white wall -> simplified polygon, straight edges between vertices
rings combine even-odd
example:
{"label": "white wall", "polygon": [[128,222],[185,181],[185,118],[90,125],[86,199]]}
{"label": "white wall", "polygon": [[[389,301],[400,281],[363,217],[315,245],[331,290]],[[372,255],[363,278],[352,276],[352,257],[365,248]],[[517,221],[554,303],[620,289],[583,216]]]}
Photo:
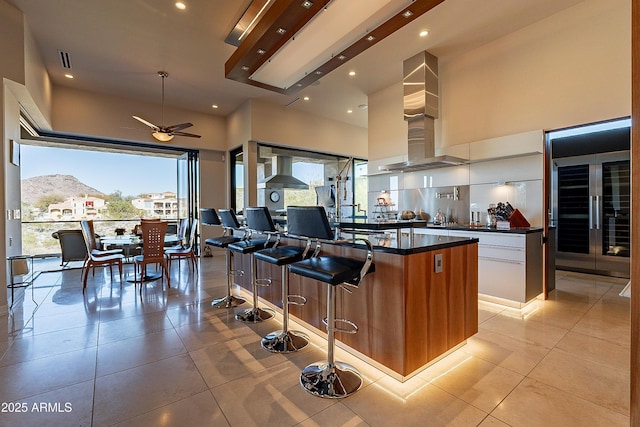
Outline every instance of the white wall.
{"label": "white wall", "polygon": [[[0,76],[2,80],[0,87],[0,129],[2,129],[2,142],[1,147],[3,160],[0,164],[0,173],[4,177],[3,184],[0,188],[1,214],[5,215],[6,209],[20,207],[19,203],[15,207],[16,191],[19,199],[19,184],[16,189],[16,166],[11,165],[9,155],[9,143],[12,138],[18,140],[19,130],[16,113],[19,109],[17,101],[8,88],[6,83],[10,80],[24,84],[24,42],[23,38],[24,30],[22,14],[15,8],[4,0],[0,0],[0,49],[5,59],[0,62]],[[0,259],[4,260],[8,256],[18,253],[20,240],[14,242],[15,232],[15,221],[0,221],[0,233],[5,243],[0,246]],[[0,313],[5,313],[7,309],[7,295],[6,291],[0,291]],[[5,277],[4,283],[8,283],[9,279],[5,262],[0,262],[0,277]],[[12,246],[8,244],[11,236]]]}
{"label": "white wall", "polygon": [[[161,111],[160,105],[141,102],[123,98],[58,86],[53,87],[53,100],[52,126],[54,131],[138,141],[160,145],[167,145],[157,141],[152,137],[150,128],[132,118],[133,114],[154,122],[160,121]],[[201,135],[201,138],[176,137],[168,144],[179,147],[201,149],[226,150],[226,120],[222,117],[190,111],[165,107],[165,120],[169,123],[191,122],[195,125],[187,131]]]}
{"label": "white wall", "polygon": [[279,145],[348,156],[367,158],[368,150],[367,129],[299,111],[288,109],[284,107],[267,103],[259,100],[252,100],[251,123],[251,140],[273,143]]}
{"label": "white wall", "polygon": [[[630,0],[586,0],[577,5],[481,47],[453,58],[439,58],[440,95],[440,119],[436,120],[436,147],[443,147],[525,132],[535,129],[553,129],[631,115],[631,53]],[[406,125],[399,122],[402,118],[402,86],[400,82],[369,96],[369,160],[406,155]]]}
{"label": "white wall", "polygon": [[631,115],[631,45],[630,0],[586,0],[553,16],[458,57],[440,61],[440,80],[442,145],[451,145],[518,133],[534,129],[552,129]]}
{"label": "white wall", "polygon": [[[221,207],[228,206],[227,201],[228,193],[226,160],[227,156],[226,152],[220,151],[204,150],[200,150],[199,160],[200,164],[200,208],[208,208],[212,207],[218,209]],[[205,239],[221,235],[222,231],[220,227],[208,226],[203,226],[200,231],[201,237],[201,247],[203,250]]]}
{"label": "white wall", "polygon": [[[368,97],[368,158],[370,162],[377,160],[400,156],[405,160],[407,155],[407,141],[408,127],[403,118],[403,87],[401,81],[389,87],[373,94]],[[395,157],[394,162],[401,161]]]}
{"label": "white wall", "polygon": [[25,23],[24,37],[25,67],[25,92],[20,98],[20,102],[34,124],[41,128],[48,128],[51,121],[51,103],[52,89],[50,79],[34,40],[30,32],[27,24]]}

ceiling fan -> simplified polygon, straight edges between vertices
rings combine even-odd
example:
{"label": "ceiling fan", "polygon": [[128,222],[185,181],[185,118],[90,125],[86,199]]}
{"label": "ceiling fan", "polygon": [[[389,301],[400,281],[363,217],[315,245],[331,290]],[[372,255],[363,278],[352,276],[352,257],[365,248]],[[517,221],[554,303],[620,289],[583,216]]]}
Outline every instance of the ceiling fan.
{"label": "ceiling fan", "polygon": [[162,124],[158,126],[135,115],[132,117],[140,122],[153,129],[152,136],[159,141],[164,142],[168,142],[172,140],[174,136],[180,136],[200,138],[201,136],[196,134],[181,132],[181,130],[192,126],[194,125],[191,123],[182,123],[164,127],[164,83],[169,74],[165,71],[158,71],[158,75],[162,78]]}

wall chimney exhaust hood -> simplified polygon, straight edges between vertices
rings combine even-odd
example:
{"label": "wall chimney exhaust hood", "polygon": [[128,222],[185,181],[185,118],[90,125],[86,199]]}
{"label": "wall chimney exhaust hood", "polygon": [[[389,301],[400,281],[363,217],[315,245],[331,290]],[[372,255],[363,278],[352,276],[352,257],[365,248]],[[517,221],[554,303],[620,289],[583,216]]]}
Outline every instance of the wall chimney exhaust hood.
{"label": "wall chimney exhaust hood", "polygon": [[282,188],[301,189],[308,189],[309,187],[306,183],[292,176],[292,158],[288,156],[275,156],[276,168],[276,173],[260,181],[259,184],[263,184],[265,188],[284,189]]}
{"label": "wall chimney exhaust hood", "polygon": [[438,116],[438,102],[439,98],[438,85],[438,59],[429,53],[424,51],[404,61],[403,65],[404,111],[404,118],[408,124],[408,161],[379,166],[379,171],[406,171],[437,168],[465,164],[467,160],[447,155],[435,156],[435,130],[434,121]]}

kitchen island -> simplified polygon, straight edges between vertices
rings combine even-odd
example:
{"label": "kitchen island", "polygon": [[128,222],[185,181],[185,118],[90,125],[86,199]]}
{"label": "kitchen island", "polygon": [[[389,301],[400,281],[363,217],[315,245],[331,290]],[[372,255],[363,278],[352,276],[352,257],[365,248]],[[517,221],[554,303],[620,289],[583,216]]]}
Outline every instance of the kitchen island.
{"label": "kitchen island", "polygon": [[[477,285],[478,261],[477,239],[437,236],[416,235],[413,242],[403,238],[399,245],[395,238],[381,246],[373,235],[366,235],[374,245],[375,272],[368,275],[352,293],[338,291],[337,317],[347,318],[359,326],[356,334],[337,333],[338,344],[400,380],[405,380],[462,343],[478,331]],[[325,334],[325,328],[321,321],[326,315],[326,284],[292,274],[290,278],[290,293],[303,295],[308,301],[303,306],[290,305],[290,313],[296,320]],[[281,292],[279,267],[258,261],[257,278],[272,278],[271,286],[259,288],[260,297],[275,306],[281,307]],[[322,253],[364,259],[366,253],[364,245],[351,244],[323,245]],[[249,257],[235,256],[236,267],[249,272]],[[235,278],[243,288],[250,290],[249,276]],[[302,245],[300,241],[286,238],[284,244]]]}
{"label": "kitchen island", "polygon": [[417,228],[413,231],[417,235],[449,236],[475,238],[479,239],[478,248],[478,284],[479,298],[486,301],[497,303],[520,309],[532,301],[543,292],[543,278],[544,274],[543,257],[543,229],[539,227],[513,228],[505,230],[488,227],[471,227],[463,225],[453,225],[449,226],[430,226],[423,228]]}

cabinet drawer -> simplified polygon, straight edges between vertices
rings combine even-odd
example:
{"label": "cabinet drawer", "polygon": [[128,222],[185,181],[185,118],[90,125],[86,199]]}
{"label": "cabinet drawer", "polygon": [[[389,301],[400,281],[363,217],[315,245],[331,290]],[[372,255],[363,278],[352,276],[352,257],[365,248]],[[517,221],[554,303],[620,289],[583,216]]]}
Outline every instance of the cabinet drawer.
{"label": "cabinet drawer", "polygon": [[524,263],[526,259],[525,252],[526,251],[515,248],[506,248],[503,246],[495,246],[479,244],[478,247],[478,259],[489,259],[515,263]]}
{"label": "cabinet drawer", "polygon": [[518,263],[513,263],[493,260],[479,259],[478,266],[478,293],[493,296],[522,303],[526,302],[525,290],[526,288],[526,277],[524,264]]}
{"label": "cabinet drawer", "polygon": [[479,245],[495,246],[499,247],[518,248],[524,250],[526,247],[526,242],[525,235],[519,235],[503,233],[481,232],[457,231],[451,230],[449,236],[456,236],[479,238]]}

